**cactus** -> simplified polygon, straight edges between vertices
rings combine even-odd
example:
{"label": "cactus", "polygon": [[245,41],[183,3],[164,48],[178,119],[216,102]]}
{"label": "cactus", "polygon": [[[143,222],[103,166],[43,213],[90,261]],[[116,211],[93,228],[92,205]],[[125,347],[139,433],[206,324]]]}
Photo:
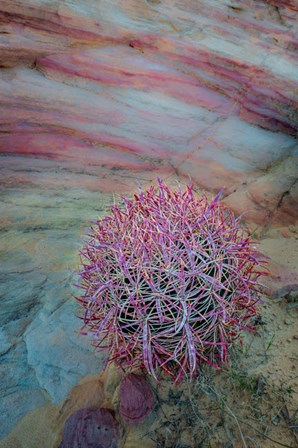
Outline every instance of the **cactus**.
{"label": "cactus", "polygon": [[221,192],[211,202],[204,196],[197,199],[190,184],[183,192],[180,186],[174,192],[162,181],[158,179],[158,189],[153,187],[136,195],[132,199],[122,198],[120,204],[112,206],[110,214],[92,223],[86,240],[80,253],[79,286],[84,292],[78,299],[83,309],[84,331],[93,335],[94,345],[101,350],[108,350],[107,362],[114,361],[122,366],[145,368],[156,380],[164,370],[178,383],[185,377],[194,378],[202,364],[206,363],[218,368],[229,364],[229,346],[236,340],[243,329],[252,329],[250,322],[257,312],[256,307],[263,290],[260,278],[267,273],[264,267],[265,257],[260,254],[246,227],[241,224],[230,209],[220,203]]}

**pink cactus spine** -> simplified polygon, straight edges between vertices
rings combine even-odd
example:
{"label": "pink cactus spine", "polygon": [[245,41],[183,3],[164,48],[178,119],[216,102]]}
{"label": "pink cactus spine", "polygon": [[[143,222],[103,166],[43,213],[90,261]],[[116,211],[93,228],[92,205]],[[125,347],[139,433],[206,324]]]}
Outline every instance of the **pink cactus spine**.
{"label": "pink cactus spine", "polygon": [[131,200],[123,198],[120,206],[113,205],[110,215],[92,223],[88,237],[81,251],[80,286],[84,294],[78,298],[83,308],[84,330],[93,334],[95,347],[109,350],[108,361],[114,361],[123,366],[145,368],[156,380],[161,371],[166,371],[177,384],[186,376],[192,378],[204,362],[219,368],[228,362],[228,349],[243,328],[253,328],[247,323],[256,313],[256,306],[263,289],[259,279],[268,273],[264,270],[265,258],[256,249],[247,228],[241,225],[239,218],[235,218],[231,210],[219,203],[220,194],[211,202],[206,197],[196,198],[191,185],[184,190],[173,191],[162,181],[158,179],[158,189],[151,188],[136,195]]}

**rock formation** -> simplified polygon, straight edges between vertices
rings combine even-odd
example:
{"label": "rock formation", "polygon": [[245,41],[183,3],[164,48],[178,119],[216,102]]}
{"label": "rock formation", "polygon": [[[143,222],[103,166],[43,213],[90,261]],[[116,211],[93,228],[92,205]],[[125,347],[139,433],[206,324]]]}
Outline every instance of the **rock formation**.
{"label": "rock formation", "polygon": [[191,178],[195,189],[212,195],[224,187],[224,200],[237,213],[247,212],[243,217],[262,240],[262,248],[272,259],[272,288],[298,283],[295,254],[297,243],[297,149],[295,137],[297,132],[297,2],[293,0],[180,0],[52,0],[0,0],[0,166],[1,188],[0,235],[1,240],[0,419],[0,438],[8,434],[21,418],[43,404],[62,402],[81,377],[102,370],[104,355],[95,354],[87,339],[79,335],[80,322],[73,296],[81,229],[90,220],[107,212],[114,195],[134,193],[139,181],[143,186],[155,181],[157,175],[173,184]]}

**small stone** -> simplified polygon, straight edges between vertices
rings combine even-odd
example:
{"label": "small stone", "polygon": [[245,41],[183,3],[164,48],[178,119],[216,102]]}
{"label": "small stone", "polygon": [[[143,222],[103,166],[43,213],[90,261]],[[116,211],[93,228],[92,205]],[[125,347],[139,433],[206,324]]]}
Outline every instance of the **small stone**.
{"label": "small stone", "polygon": [[78,411],[73,414],[66,420],[64,428],[64,436],[59,448],[118,448],[119,435],[118,426],[111,409],[101,408],[96,409],[86,408]]}
{"label": "small stone", "polygon": [[284,322],[286,325],[291,325],[292,323],[293,322],[289,319],[285,319]]}
{"label": "small stone", "polygon": [[291,337],[290,339],[289,337],[287,340],[288,343],[291,343],[292,341]]}
{"label": "small stone", "polygon": [[262,396],[264,393],[266,385],[266,381],[263,375],[261,373],[257,379],[257,394],[258,396]]}
{"label": "small stone", "polygon": [[120,415],[127,423],[138,423],[144,420],[147,415],[151,412],[154,402],[153,394],[144,375],[129,374],[125,376],[121,382],[119,396],[120,394]]}

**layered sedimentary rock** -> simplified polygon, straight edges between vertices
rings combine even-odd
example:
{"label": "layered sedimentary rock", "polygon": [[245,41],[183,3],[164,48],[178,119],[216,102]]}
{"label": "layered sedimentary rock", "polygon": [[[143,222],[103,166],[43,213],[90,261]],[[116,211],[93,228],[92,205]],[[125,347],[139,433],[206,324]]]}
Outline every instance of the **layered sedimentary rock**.
{"label": "layered sedimentary rock", "polygon": [[[223,187],[226,202],[238,213],[246,212],[245,217],[265,240],[265,245],[275,238],[267,233],[272,229],[295,224],[297,219],[297,149],[295,137],[297,130],[297,5],[295,1],[253,0],[236,1],[224,0],[126,0],[47,1],[39,0],[2,0],[0,8],[0,173],[2,186],[0,224],[2,253],[1,344],[1,437],[24,415],[46,401],[60,402],[81,377],[101,369],[104,359],[95,355],[87,340],[79,336],[80,322],[71,286],[75,281],[76,255],[81,243],[82,226],[89,220],[106,212],[115,195],[132,193],[139,183],[146,186],[159,176],[174,184],[177,178],[184,182],[191,178],[195,188],[213,194]],[[281,271],[289,283],[295,283],[295,270],[285,264]],[[297,242],[292,228],[290,248]]]}

